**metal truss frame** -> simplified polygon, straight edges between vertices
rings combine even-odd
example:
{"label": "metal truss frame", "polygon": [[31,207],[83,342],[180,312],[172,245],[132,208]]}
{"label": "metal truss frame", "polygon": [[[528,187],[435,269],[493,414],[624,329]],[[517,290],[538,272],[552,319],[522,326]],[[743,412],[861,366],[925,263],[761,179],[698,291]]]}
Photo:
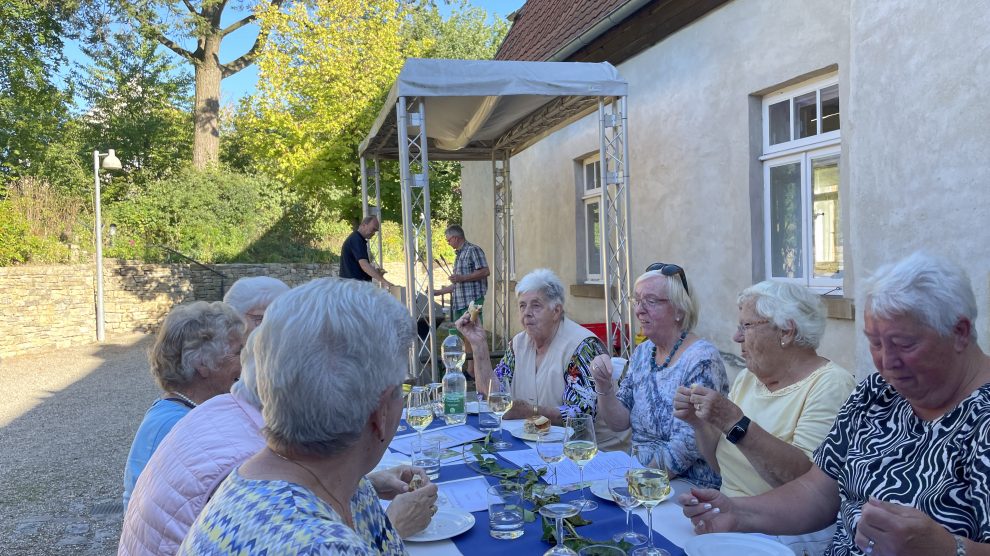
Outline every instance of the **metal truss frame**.
{"label": "metal truss frame", "polygon": [[494,218],[493,235],[494,257],[493,288],[494,294],[492,298],[493,316],[492,342],[491,347],[492,351],[503,351],[507,349],[509,338],[509,311],[510,251],[511,191],[510,168],[510,153],[506,150],[492,152],[492,166],[494,201]]}

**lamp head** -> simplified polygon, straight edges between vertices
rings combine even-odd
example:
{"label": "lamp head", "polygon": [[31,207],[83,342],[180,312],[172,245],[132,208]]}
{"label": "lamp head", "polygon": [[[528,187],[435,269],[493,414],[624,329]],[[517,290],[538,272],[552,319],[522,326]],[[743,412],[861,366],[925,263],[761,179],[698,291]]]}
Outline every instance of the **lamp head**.
{"label": "lamp head", "polygon": [[115,149],[109,149],[107,155],[103,160],[101,165],[103,169],[110,170],[119,170],[123,167],[120,161],[115,155]]}
{"label": "lamp head", "polygon": [[117,232],[117,228],[115,224],[111,223],[109,227],[109,233],[111,237],[115,236]]}

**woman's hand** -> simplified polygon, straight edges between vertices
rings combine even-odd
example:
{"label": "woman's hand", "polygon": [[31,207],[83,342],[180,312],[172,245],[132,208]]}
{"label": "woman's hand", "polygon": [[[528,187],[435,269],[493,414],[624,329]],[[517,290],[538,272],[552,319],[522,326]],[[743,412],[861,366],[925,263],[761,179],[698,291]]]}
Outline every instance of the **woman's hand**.
{"label": "woman's hand", "polygon": [[738,516],[734,515],[732,500],[715,489],[706,489],[692,488],[690,492],[680,495],[677,499],[677,503],[682,506],[682,510],[685,516],[691,519],[694,531],[698,534],[735,531],[738,525]]}
{"label": "woman's hand", "polygon": [[611,358],[607,355],[602,354],[594,358],[591,364],[592,375],[595,385],[596,393],[600,392],[605,395],[613,395],[614,389],[612,380],[613,372]]}
{"label": "woman's hand", "polygon": [[379,497],[386,500],[391,500],[398,495],[405,493],[409,491],[409,483],[414,476],[418,476],[423,484],[428,484],[430,481],[425,471],[421,468],[408,465],[401,465],[392,468],[368,474],[367,477],[370,481]]}
{"label": "woman's hand", "polygon": [[484,330],[479,321],[471,321],[469,312],[465,312],[454,324],[457,329],[471,345],[474,348],[479,345],[483,345],[487,346],[487,338]]}
{"label": "woman's hand", "polygon": [[[674,399],[674,416],[694,425],[698,421],[706,423],[726,434],[744,415],[743,411],[735,404],[726,397],[717,391],[703,386],[696,386],[688,388],[683,386],[679,387]],[[678,412],[684,414],[683,418]]]}
{"label": "woman's hand", "polygon": [[407,492],[396,496],[386,510],[386,514],[400,536],[404,538],[415,534],[426,528],[437,510],[436,503],[438,490],[436,484],[428,484],[412,492]]}
{"label": "woman's hand", "polygon": [[872,497],[863,506],[854,541],[865,553],[874,556],[893,555],[904,556],[955,553],[955,540],[951,534],[927,515],[917,508],[882,501]]}

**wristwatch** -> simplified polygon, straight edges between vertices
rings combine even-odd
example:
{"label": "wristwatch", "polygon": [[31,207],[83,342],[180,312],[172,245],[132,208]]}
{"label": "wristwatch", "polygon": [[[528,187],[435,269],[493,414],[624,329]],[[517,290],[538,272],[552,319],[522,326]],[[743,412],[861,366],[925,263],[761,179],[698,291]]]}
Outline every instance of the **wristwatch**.
{"label": "wristwatch", "polygon": [[726,439],[732,444],[736,444],[743,439],[747,432],[751,421],[747,416],[743,416],[730,430],[726,435]]}

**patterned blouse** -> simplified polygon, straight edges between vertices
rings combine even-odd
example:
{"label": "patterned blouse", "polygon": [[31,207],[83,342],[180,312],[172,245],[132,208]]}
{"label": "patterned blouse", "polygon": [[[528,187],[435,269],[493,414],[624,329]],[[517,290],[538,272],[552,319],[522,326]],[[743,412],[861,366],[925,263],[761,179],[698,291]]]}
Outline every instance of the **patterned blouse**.
{"label": "patterned blouse", "polygon": [[[563,373],[565,384],[562,399],[564,403],[558,407],[562,419],[582,414],[596,415],[597,396],[594,392],[594,385],[591,369],[591,363],[597,355],[607,354],[604,344],[596,337],[591,336],[580,342]],[[510,342],[509,347],[502,359],[493,371],[499,379],[506,377],[511,381],[515,370],[515,356]]]}
{"label": "patterned blouse", "polygon": [[839,556],[863,554],[853,543],[862,505],[872,496],[881,500],[916,507],[924,512],[950,532],[983,543],[990,542],[990,438],[990,384],[983,386],[942,417],[932,421],[925,421],[915,415],[909,403],[894,390],[877,372],[861,382],[840,411],[830,432],[814,455],[815,464],[839,483],[840,507],[836,531],[831,546],[826,555]]}
{"label": "patterned blouse", "polygon": [[294,483],[278,480],[245,480],[236,469],[222,484],[195,522],[179,550],[178,555],[242,555],[257,554],[280,555],[341,555],[345,556],[406,555],[406,550],[398,534],[388,520],[369,481],[362,479],[350,505],[356,529],[352,531],[332,507],[307,489]]}
{"label": "patterned blouse", "polygon": [[696,445],[694,429],[688,424],[673,417],[672,401],[677,387],[698,384],[726,394],[728,390],[728,381],[723,361],[716,347],[707,341],[699,339],[684,350],[677,361],[662,371],[655,361],[655,345],[649,339],[636,348],[631,357],[628,376],[621,382],[616,397],[629,410],[633,445],[649,445],[651,457],[657,457],[673,473],[702,487],[719,488],[722,479],[705,461]]}

